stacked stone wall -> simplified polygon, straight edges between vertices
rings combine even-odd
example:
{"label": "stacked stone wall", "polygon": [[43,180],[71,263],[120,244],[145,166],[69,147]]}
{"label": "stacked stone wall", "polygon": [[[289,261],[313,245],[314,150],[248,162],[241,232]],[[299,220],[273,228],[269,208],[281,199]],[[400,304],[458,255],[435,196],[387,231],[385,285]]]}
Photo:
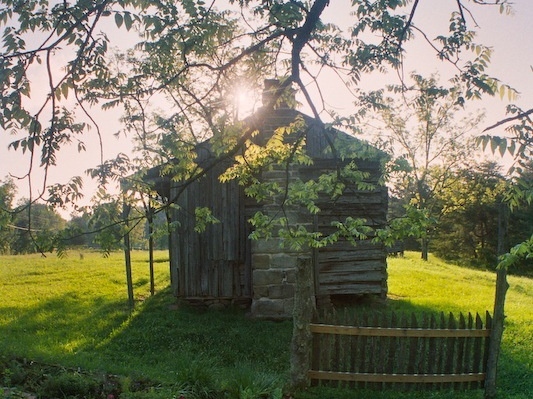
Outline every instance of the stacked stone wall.
{"label": "stacked stone wall", "polygon": [[[310,249],[296,250],[283,246],[279,237],[275,236],[269,239],[260,239],[252,242],[252,250],[253,296],[251,310],[253,316],[259,318],[280,319],[292,317],[292,313],[294,305],[294,297],[297,259],[302,256],[311,257]],[[286,170],[279,168],[263,173],[263,178],[269,181],[275,181],[284,186],[288,175],[289,181],[294,180],[299,173],[296,167],[291,167],[287,176]],[[305,225],[311,229],[312,223],[307,216],[296,207],[285,207],[284,211],[290,224]],[[283,196],[281,195],[272,199],[272,203],[263,207],[262,211],[266,214],[273,216],[280,213],[280,206]]]}

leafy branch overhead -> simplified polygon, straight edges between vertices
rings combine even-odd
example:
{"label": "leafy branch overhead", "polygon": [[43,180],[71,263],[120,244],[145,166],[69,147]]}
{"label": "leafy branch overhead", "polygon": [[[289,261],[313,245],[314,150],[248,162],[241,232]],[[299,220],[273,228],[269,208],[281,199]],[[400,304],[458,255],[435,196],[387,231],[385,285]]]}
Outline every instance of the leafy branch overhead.
{"label": "leafy branch overhead", "polygon": [[[368,1],[351,1],[349,27],[341,27],[332,22],[325,11],[339,5],[328,0],[301,1],[231,0],[227,2],[205,2],[201,0],[103,0],[70,2],[1,0],[0,5],[0,25],[3,29],[0,60],[0,128],[12,134],[10,147],[28,155],[26,178],[30,185],[37,170],[33,159],[38,158],[46,176],[56,164],[61,150],[74,142],[79,151],[86,151],[89,134],[96,134],[100,147],[96,166],[88,174],[102,183],[132,177],[139,188],[145,171],[157,165],[184,189],[221,163],[231,161],[232,165],[223,176],[227,179],[238,179],[247,184],[248,193],[260,199],[275,192],[287,196],[287,203],[298,201],[312,213],[317,212],[312,193],[323,192],[326,180],[335,180],[329,194],[336,196],[347,178],[364,184],[357,171],[346,169],[316,182],[316,186],[274,187],[257,180],[254,171],[274,161],[308,162],[303,142],[286,140],[289,135],[276,135],[266,146],[252,143],[261,112],[276,107],[294,84],[303,102],[320,124],[328,107],[322,93],[330,83],[323,79],[322,71],[329,68],[338,78],[337,82],[356,92],[370,74],[401,70],[407,43],[418,38],[427,43],[427,50],[456,70],[457,104],[484,95],[514,95],[514,90],[489,74],[490,49],[475,41],[475,8],[495,4],[507,11],[508,1],[455,1],[452,15],[438,16],[449,22],[448,27],[431,38],[417,25],[419,1],[398,0]],[[106,124],[101,123],[100,110],[114,116],[121,114],[119,135],[126,134],[135,142],[135,153],[131,158],[121,154],[113,160],[104,160],[104,143],[111,132]],[[282,85],[253,117],[243,118],[244,109],[237,101],[239,88],[258,93],[265,77],[277,77]],[[61,206],[79,199],[83,182],[77,178],[66,184],[49,186],[47,178],[29,201],[44,199]],[[211,143],[212,163],[197,165],[194,149],[207,140]],[[360,108],[345,119],[356,123]],[[336,151],[331,141],[332,157],[343,157],[342,150]],[[211,221],[209,216],[201,212],[200,220]],[[257,110],[253,99],[247,107]],[[401,81],[398,87],[403,90],[405,82]]]}

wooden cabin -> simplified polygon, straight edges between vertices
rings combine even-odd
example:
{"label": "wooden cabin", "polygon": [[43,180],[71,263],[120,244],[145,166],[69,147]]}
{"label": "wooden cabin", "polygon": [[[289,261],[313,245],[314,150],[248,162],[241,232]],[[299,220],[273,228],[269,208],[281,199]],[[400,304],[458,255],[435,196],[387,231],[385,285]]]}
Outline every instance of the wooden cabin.
{"label": "wooden cabin", "polygon": [[[300,256],[311,257],[314,270],[316,297],[375,295],[384,297],[387,292],[386,250],[383,245],[373,243],[369,240],[359,241],[355,247],[344,239],[325,248],[296,251],[280,247],[280,238],[252,240],[248,237],[252,231],[248,219],[258,210],[268,213],[274,211],[275,203],[259,204],[245,196],[243,188],[235,181],[220,183],[219,176],[231,165],[227,162],[214,165],[203,178],[183,188],[183,182],[174,182],[166,177],[158,177],[157,189],[163,197],[175,199],[178,206],[171,210],[170,220],[179,226],[170,236],[171,280],[174,294],[191,302],[215,306],[222,304],[236,304],[251,307],[251,314],[257,317],[283,318],[292,316],[296,261]],[[368,225],[375,228],[383,227],[386,222],[388,190],[380,182],[384,154],[345,133],[331,129],[327,133],[316,120],[290,108],[278,108],[261,119],[260,133],[254,140],[263,140],[271,136],[278,127],[287,126],[298,117],[304,119],[306,127],[304,132],[306,152],[314,160],[311,166],[290,166],[290,176],[304,180],[316,179],[324,172],[334,170],[339,166],[354,161],[358,169],[366,174],[365,180],[375,186],[371,190],[347,186],[340,197],[333,199],[324,196],[316,202],[321,211],[314,216],[296,209],[292,212],[295,222],[328,233],[332,231],[331,222],[349,217],[366,219]],[[203,233],[196,233],[194,209],[198,207],[209,207],[220,223],[209,225]],[[201,167],[212,166],[214,157],[208,141],[197,147],[197,161]],[[262,173],[262,178],[283,182],[287,175],[286,169],[275,168]],[[352,146],[354,150],[352,155],[343,159],[333,154]],[[331,144],[338,146],[337,151],[331,151]],[[149,173],[155,178],[156,168]]]}

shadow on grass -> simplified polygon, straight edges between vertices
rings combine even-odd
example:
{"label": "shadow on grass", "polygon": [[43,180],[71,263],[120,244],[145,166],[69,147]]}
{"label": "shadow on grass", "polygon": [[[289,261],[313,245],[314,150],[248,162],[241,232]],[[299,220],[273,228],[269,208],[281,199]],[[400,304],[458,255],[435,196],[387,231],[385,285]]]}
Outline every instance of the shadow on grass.
{"label": "shadow on grass", "polygon": [[[32,357],[45,361],[58,362],[67,366],[75,366],[125,375],[141,375],[166,384],[181,382],[213,387],[214,381],[232,381],[233,386],[267,377],[281,384],[287,381],[289,365],[289,351],[292,323],[254,320],[247,318],[244,311],[237,309],[218,311],[194,309],[184,305],[177,305],[168,288],[137,305],[135,312],[130,313],[125,303],[104,297],[86,298],[74,293],[60,296],[23,311],[5,308],[1,311],[11,315],[11,320],[0,327],[1,351],[7,354]],[[533,377],[531,367],[513,358],[509,349],[504,346],[498,383],[502,397],[521,399],[533,391]],[[301,394],[298,398],[360,398],[371,397],[376,399],[401,398],[464,398],[474,399],[482,397],[482,391],[409,393],[356,391],[318,387]],[[420,314],[437,313],[433,308],[415,305],[405,300],[393,299],[385,303],[363,302],[347,308],[355,312],[369,311],[380,315],[394,311]]]}
{"label": "shadow on grass", "polygon": [[41,302],[36,306],[22,310],[2,308],[2,312],[11,315],[10,321],[0,326],[0,353],[33,358],[43,361],[126,375],[140,374],[165,383],[175,383],[184,379],[199,381],[211,378],[229,378],[237,374],[249,379],[249,371],[258,374],[271,375],[273,379],[285,380],[289,362],[289,348],[292,326],[291,322],[274,322],[253,320],[245,316],[245,311],[238,309],[215,311],[195,309],[184,305],[179,307],[168,288],[141,302],[131,314],[125,303],[103,297],[91,298],[80,298],[78,293],[66,294]]}
{"label": "shadow on grass", "polygon": [[67,360],[86,348],[93,346],[110,335],[112,331],[126,321],[129,316],[126,304],[119,301],[112,301],[107,297],[82,298],[77,292],[64,294],[41,302],[35,306],[23,309],[17,308],[2,308],[2,313],[7,314],[9,321],[0,325],[0,340],[2,353],[20,355],[55,361]]}

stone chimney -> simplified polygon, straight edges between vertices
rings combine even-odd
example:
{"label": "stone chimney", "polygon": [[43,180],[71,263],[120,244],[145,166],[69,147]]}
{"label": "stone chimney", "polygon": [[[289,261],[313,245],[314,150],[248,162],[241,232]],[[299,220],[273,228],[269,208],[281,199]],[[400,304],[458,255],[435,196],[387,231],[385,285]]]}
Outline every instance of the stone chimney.
{"label": "stone chimney", "polygon": [[[267,106],[273,99],[273,98],[277,96],[281,89],[281,82],[277,79],[264,79],[264,89],[262,95],[262,100],[263,106]],[[274,105],[274,109],[281,109],[286,108],[292,109],[296,108],[296,104],[295,95],[296,91],[290,86],[284,90],[278,98]]]}

